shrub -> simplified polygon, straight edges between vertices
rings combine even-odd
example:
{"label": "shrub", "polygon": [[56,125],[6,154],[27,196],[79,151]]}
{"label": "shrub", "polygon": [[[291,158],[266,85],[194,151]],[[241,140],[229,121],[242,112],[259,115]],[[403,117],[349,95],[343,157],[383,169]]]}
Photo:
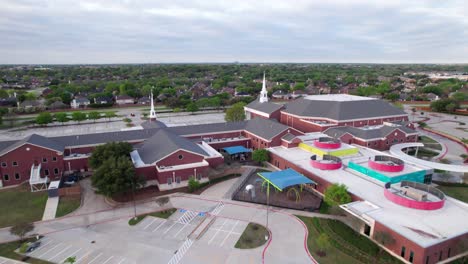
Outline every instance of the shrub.
{"label": "shrub", "polygon": [[200,182],[193,177],[190,177],[190,178],[188,182],[188,188],[189,192],[193,192],[200,188]]}

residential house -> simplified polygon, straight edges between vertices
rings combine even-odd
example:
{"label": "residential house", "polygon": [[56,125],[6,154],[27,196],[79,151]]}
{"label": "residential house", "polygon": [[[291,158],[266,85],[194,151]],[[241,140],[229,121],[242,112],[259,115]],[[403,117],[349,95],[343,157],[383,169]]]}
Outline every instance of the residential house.
{"label": "residential house", "polygon": [[119,95],[115,97],[116,104],[121,105],[130,104],[134,104],[134,98],[131,97],[127,95]]}
{"label": "residential house", "polygon": [[82,108],[86,108],[90,103],[90,102],[87,98],[83,97],[75,97],[71,102],[70,106],[74,109]]}

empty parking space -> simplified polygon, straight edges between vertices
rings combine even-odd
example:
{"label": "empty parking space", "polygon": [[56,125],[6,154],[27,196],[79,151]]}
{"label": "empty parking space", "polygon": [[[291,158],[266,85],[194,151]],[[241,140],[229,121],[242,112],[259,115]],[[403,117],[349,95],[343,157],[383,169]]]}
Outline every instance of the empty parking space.
{"label": "empty parking space", "polygon": [[215,221],[201,238],[199,241],[203,243],[207,243],[208,245],[229,248],[233,248],[242,233],[246,227],[248,223],[243,221],[236,220],[224,218],[217,218]]}

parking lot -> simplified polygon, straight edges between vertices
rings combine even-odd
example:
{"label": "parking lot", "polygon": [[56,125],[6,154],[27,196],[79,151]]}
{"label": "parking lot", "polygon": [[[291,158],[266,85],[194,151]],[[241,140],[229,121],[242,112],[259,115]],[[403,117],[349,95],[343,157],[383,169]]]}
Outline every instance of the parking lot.
{"label": "parking lot", "polygon": [[[248,223],[238,220],[216,217],[201,238],[187,243],[189,234],[207,218],[208,214],[182,209],[175,212],[169,219],[165,219],[149,216],[145,217],[141,222],[134,226],[129,226],[126,219],[90,226],[86,228],[76,228],[47,235],[41,239],[41,246],[29,254],[29,256],[55,263],[61,263],[69,257],[76,256],[76,263],[122,264],[139,263],[168,263],[178,253],[177,262],[172,261],[171,263],[190,263],[190,258],[198,258],[197,253],[206,257],[206,252],[219,250],[223,254],[229,254]],[[190,251],[190,256],[183,257],[187,251]],[[198,253],[197,248],[203,248]]]}

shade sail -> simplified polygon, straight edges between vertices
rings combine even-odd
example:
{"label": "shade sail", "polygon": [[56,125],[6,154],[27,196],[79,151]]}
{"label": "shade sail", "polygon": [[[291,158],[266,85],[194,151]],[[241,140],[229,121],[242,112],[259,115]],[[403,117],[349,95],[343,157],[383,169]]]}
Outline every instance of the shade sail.
{"label": "shade sail", "polygon": [[251,150],[246,148],[243,146],[233,146],[231,147],[227,147],[223,148],[227,153],[231,155],[241,153],[251,152]]}
{"label": "shade sail", "polygon": [[285,188],[291,186],[303,184],[316,184],[315,182],[306,177],[301,174],[290,168],[285,170],[272,172],[261,172],[257,174],[276,188],[281,191]]}

